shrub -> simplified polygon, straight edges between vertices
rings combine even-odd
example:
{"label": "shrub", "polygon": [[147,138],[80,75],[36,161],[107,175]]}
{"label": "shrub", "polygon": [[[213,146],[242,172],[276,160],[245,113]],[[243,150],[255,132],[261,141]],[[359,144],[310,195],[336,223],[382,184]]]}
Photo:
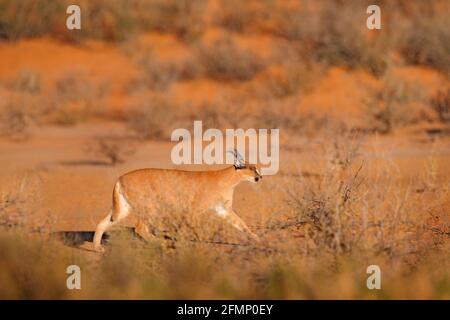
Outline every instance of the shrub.
{"label": "shrub", "polygon": [[138,31],[149,31],[172,32],[184,39],[189,40],[194,39],[202,30],[202,16],[203,0],[190,1],[186,0],[133,0],[129,1],[121,0],[110,1],[106,0],[81,0],[78,4],[82,9],[82,32],[66,30],[65,21],[67,17],[66,9],[72,2],[65,0],[61,1],[43,0],[24,0],[19,2],[12,0],[0,0],[0,38],[5,38],[10,40],[47,35],[73,42],[78,42],[84,39],[97,38],[109,41],[121,41],[129,38]]}
{"label": "shrub", "polygon": [[301,175],[293,185],[289,185],[286,191],[286,200],[289,206],[297,211],[296,223],[303,228],[307,238],[312,240],[316,249],[323,250],[328,250],[334,253],[349,252],[353,250],[356,244],[358,232],[362,230],[354,230],[356,225],[363,226],[354,220],[362,218],[353,210],[354,199],[358,197],[362,183],[361,172],[364,166],[360,163],[355,165],[358,143],[351,140],[344,145],[341,140],[334,139],[334,150],[327,149],[326,153],[327,164],[326,169],[319,179],[318,183],[314,183]]}
{"label": "shrub", "polygon": [[0,26],[1,38],[5,38],[11,40],[15,40],[26,37],[35,37],[47,34],[54,35],[53,31],[55,30],[57,24],[60,23],[64,25],[65,10],[64,3],[60,1],[42,0],[35,1],[33,0],[16,1],[12,0],[2,0],[0,3]]}
{"label": "shrub", "polygon": [[133,91],[142,86],[146,89],[151,89],[159,91],[163,91],[170,87],[171,84],[178,81],[195,78],[200,72],[200,67],[194,56],[181,59],[162,59],[157,57],[153,52],[153,48],[142,48],[135,59],[142,72],[141,76],[129,84],[128,91]]}
{"label": "shrub", "polygon": [[132,110],[127,120],[128,128],[134,133],[137,138],[144,139],[159,139],[165,137],[168,132],[173,125],[174,120],[176,120],[176,113],[175,106],[166,99],[160,96],[155,96],[150,98]]}
{"label": "shrub", "polygon": [[[141,12],[137,11],[137,19],[142,29],[147,30],[151,30],[160,32],[173,33],[183,40],[190,41],[197,39],[205,27],[204,16],[205,0],[155,0],[151,1],[146,1],[141,4],[138,0],[136,5],[141,6]],[[142,11],[148,12],[147,16],[142,14]]]}
{"label": "shrub", "polygon": [[446,89],[448,90],[442,90],[438,91],[431,101],[431,105],[438,115],[440,120],[443,122],[450,122],[450,89]]}
{"label": "shrub", "polygon": [[27,94],[36,94],[40,93],[41,89],[41,78],[40,74],[27,70],[23,70],[18,73],[16,77],[10,81],[6,83],[6,87],[15,91],[21,92]]}
{"label": "shrub", "polygon": [[317,81],[323,73],[324,68],[320,65],[314,64],[308,64],[295,57],[287,56],[286,52],[284,52],[284,59],[280,63],[265,70],[259,75],[251,85],[249,94],[266,102],[269,99],[283,99],[298,95],[312,90]]}
{"label": "shrub", "polygon": [[108,160],[108,163],[112,166],[123,163],[128,156],[132,155],[135,151],[134,147],[132,142],[119,137],[98,137],[91,143],[87,145],[86,152],[95,156],[99,156]]}
{"label": "shrub", "polygon": [[107,91],[107,86],[103,84],[95,85],[91,84],[84,70],[71,70],[56,80],[54,88],[51,95],[51,103],[52,107],[47,117],[54,123],[66,125],[72,125],[84,120],[91,116],[95,115],[101,108],[99,101],[100,101]]}
{"label": "shrub", "polygon": [[203,62],[206,75],[213,79],[227,81],[234,81],[232,80],[243,81],[248,80],[264,68],[264,63],[261,58],[260,58],[248,50],[239,47],[232,38],[225,36],[217,39],[212,43],[208,45],[202,44],[198,46],[198,50],[199,60]]}
{"label": "shrub", "polygon": [[214,20],[216,21],[218,25],[230,31],[242,33],[248,31],[257,32],[264,28],[265,23],[270,16],[276,5],[272,1],[262,0],[249,0],[244,2],[237,0],[220,0],[220,10],[217,10],[216,16]]}
{"label": "shrub", "polygon": [[450,31],[448,27],[448,17],[444,14],[435,13],[430,16],[420,13],[420,18],[413,19],[405,33],[404,40],[401,47],[401,51],[407,62],[411,64],[421,64],[428,65],[450,75]]}
{"label": "shrub", "polygon": [[2,108],[0,108],[0,136],[3,136],[13,140],[22,140],[26,139],[29,135],[28,128],[29,130],[30,118],[28,114],[27,114],[25,106],[22,104],[24,100],[12,100]]}
{"label": "shrub", "polygon": [[42,188],[42,172],[38,170],[30,170],[17,175],[13,175],[8,182],[8,189],[4,189],[0,190],[0,231],[8,230],[21,231],[43,231],[47,226],[47,222],[46,217],[41,216],[39,220],[32,219],[37,210],[42,204],[42,194],[40,191]]}
{"label": "shrub", "polygon": [[423,89],[418,83],[406,81],[389,74],[384,78],[384,84],[380,91],[378,90],[366,100],[366,113],[368,116],[368,127],[373,130],[383,133],[390,133],[395,127],[407,125],[419,122],[425,120],[430,120],[426,106],[428,102],[427,97]]}
{"label": "shrub", "polygon": [[354,7],[340,3],[313,3],[306,1],[300,8],[292,9],[283,9],[278,14],[275,34],[287,39],[298,47],[299,53],[307,62],[311,60],[329,65],[341,65],[353,68],[361,67],[366,68],[376,75],[382,75],[387,65],[387,38],[375,37],[371,39],[367,36],[364,15],[354,15],[355,10],[365,11],[364,3],[354,2]]}
{"label": "shrub", "polygon": [[[407,184],[400,182],[398,167],[384,159],[384,164],[379,167],[362,153],[358,153],[358,146],[363,142],[348,135],[347,137],[331,138],[324,144],[322,160],[327,159],[323,169],[318,176],[301,172],[290,177],[285,187],[288,206],[294,210],[290,214],[290,228],[305,244],[305,249],[308,254],[318,253],[322,255],[326,252],[345,255],[357,252],[370,252],[393,259],[399,258],[401,254],[409,255],[409,259],[420,259],[416,253],[420,250],[426,250],[427,236],[423,229],[428,213],[423,215],[420,206],[426,201],[432,201],[434,189],[425,194],[410,192],[411,183]],[[447,190],[443,191],[436,200],[446,202]],[[376,188],[372,186],[373,176],[381,184]],[[438,213],[443,211],[435,207]]]}

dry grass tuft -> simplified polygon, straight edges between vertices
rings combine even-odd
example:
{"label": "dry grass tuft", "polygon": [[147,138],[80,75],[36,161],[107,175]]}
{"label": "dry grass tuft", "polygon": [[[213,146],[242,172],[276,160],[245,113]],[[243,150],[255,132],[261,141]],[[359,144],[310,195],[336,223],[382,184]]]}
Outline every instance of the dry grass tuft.
{"label": "dry grass tuft", "polygon": [[135,147],[132,141],[119,137],[113,137],[99,137],[87,145],[85,150],[87,154],[102,158],[107,160],[107,164],[114,166],[125,162],[126,158],[133,154],[135,151]]}

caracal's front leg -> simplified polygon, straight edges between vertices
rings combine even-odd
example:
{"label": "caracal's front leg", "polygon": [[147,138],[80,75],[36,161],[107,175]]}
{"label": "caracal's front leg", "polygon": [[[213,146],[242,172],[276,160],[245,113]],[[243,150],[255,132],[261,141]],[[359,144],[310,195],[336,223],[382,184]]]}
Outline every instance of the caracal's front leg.
{"label": "caracal's front leg", "polygon": [[222,203],[215,205],[214,210],[218,216],[222,217],[224,219],[232,226],[240,231],[248,233],[253,239],[259,241],[259,237],[254,233],[250,230],[243,220],[232,210],[231,206],[226,205]]}
{"label": "caracal's front leg", "polygon": [[146,241],[149,242],[155,239],[155,236],[149,232],[148,225],[145,221],[139,220],[138,221],[135,228],[135,233],[136,233]]}

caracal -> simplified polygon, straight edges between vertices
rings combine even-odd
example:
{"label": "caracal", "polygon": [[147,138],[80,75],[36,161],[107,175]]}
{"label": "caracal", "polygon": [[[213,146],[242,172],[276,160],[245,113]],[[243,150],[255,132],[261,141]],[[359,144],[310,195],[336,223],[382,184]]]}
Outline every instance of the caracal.
{"label": "caracal", "polygon": [[[151,223],[151,217],[158,214],[158,203],[162,201],[169,203],[175,203],[182,201],[184,205],[188,205],[190,211],[209,211],[217,215],[239,230],[247,233],[257,241],[257,235],[252,232],[238,215],[233,211],[232,206],[234,188],[243,181],[249,181],[255,183],[261,180],[262,176],[256,166],[247,163],[237,151],[233,149],[234,165],[221,170],[211,171],[186,171],[171,169],[143,169],[132,171],[121,176],[116,183],[113,191],[112,208],[108,214],[97,226],[94,237],[94,250],[104,252],[101,242],[103,233],[112,226],[130,215],[134,215],[136,220],[136,233],[147,240],[153,237],[148,228]],[[141,216],[144,211],[145,217]]]}

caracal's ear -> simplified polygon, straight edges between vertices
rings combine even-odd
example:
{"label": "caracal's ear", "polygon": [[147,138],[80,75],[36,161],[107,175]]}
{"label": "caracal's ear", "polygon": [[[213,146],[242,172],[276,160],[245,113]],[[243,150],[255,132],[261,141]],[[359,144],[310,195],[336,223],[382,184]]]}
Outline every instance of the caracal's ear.
{"label": "caracal's ear", "polygon": [[245,167],[246,165],[246,164],[243,158],[239,152],[235,149],[231,149],[226,152],[233,154],[234,158],[234,165],[235,169],[241,169]]}

